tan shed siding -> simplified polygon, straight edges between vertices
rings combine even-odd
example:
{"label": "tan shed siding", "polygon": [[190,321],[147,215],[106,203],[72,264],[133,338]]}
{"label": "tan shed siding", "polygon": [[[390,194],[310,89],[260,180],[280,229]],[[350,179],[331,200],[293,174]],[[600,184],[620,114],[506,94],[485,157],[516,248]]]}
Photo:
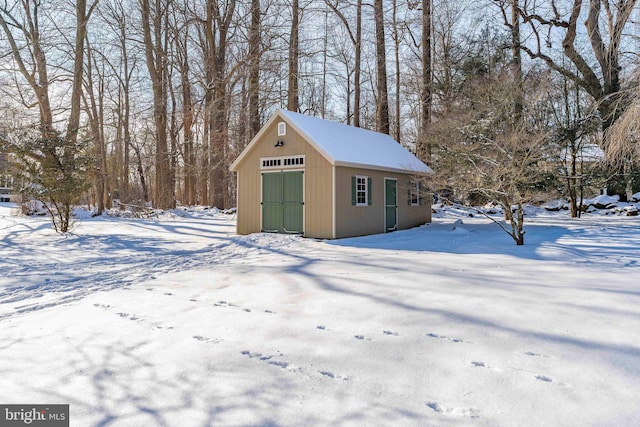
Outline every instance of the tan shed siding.
{"label": "tan shed siding", "polygon": [[412,176],[405,176],[399,175],[402,177],[398,179],[398,229],[406,229],[431,222],[431,194],[421,192],[420,205],[414,206],[409,205],[409,184],[412,179]]}
{"label": "tan shed siding", "polygon": [[[277,136],[277,124],[283,120],[276,119],[269,128],[263,134],[261,139],[237,166],[239,180],[238,201],[237,230],[238,234],[247,234],[261,231],[261,176],[260,159],[266,157],[275,157],[301,155],[305,155],[305,165],[301,168],[305,173],[304,181],[305,185],[304,195],[305,201],[304,213],[305,235],[312,237],[327,238],[332,237],[332,203],[331,199],[332,167],[328,161],[300,136],[291,126],[286,126],[286,136]],[[285,142],[283,146],[275,147],[278,140]]]}
{"label": "tan shed siding", "polygon": [[[361,169],[336,167],[336,238],[364,235],[384,232],[384,173],[365,169]],[[371,195],[372,205],[368,206],[352,206],[352,177],[357,175],[367,176],[372,179]]]}
{"label": "tan shed siding", "polygon": [[[397,180],[398,209],[398,229],[406,229],[421,225],[431,220],[431,209],[430,204],[415,206],[409,206],[408,201],[410,175],[363,169],[337,167],[336,172],[336,238],[382,233],[385,231],[384,216],[384,182],[385,178],[393,178]],[[352,197],[351,178],[356,175],[367,176],[371,178],[371,185],[372,205],[363,207],[352,205]]]}
{"label": "tan shed siding", "polygon": [[333,209],[332,200],[332,167],[319,153],[317,158],[308,163],[305,169],[305,236],[319,238],[332,238],[333,231],[332,214]]}
{"label": "tan shed siding", "polygon": [[260,191],[261,180],[260,171],[242,166],[238,171],[238,189],[237,216],[237,234],[248,234],[260,231],[260,202],[261,196]]}

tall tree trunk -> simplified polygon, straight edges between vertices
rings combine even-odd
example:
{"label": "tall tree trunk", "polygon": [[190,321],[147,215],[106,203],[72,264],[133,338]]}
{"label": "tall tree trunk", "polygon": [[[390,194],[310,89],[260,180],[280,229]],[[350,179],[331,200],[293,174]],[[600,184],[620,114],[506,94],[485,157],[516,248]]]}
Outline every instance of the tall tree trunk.
{"label": "tall tree trunk", "polygon": [[142,24],[146,61],[147,66],[152,85],[153,97],[153,114],[155,127],[156,145],[154,203],[155,207],[162,209],[169,209],[175,207],[173,183],[171,177],[171,168],[167,137],[167,96],[165,75],[166,71],[166,47],[163,43],[163,29],[164,17],[161,12],[162,7],[161,0],[156,0],[154,13],[151,17],[150,0],[141,0]]}
{"label": "tall tree trunk", "polygon": [[520,32],[520,16],[518,12],[519,0],[511,0],[511,35],[512,65],[515,92],[514,113],[514,122],[518,122],[522,119],[523,113],[523,92],[522,81],[523,75],[522,66]]}
{"label": "tall tree trunk", "polygon": [[84,59],[84,42],[86,34],[87,21],[86,10],[86,0],[77,0],[76,5],[76,30],[74,52],[73,83],[72,82],[71,105],[70,114],[67,129],[67,138],[69,138],[70,142],[75,143],[77,139],[80,118],[82,82]]}
{"label": "tall tree trunk", "polygon": [[[211,78],[208,82],[210,94],[209,103],[209,167],[210,191],[209,198],[211,206],[221,209],[226,208],[228,186],[226,181],[228,165],[227,150],[228,134],[227,111],[227,88],[226,51],[228,42],[229,30],[235,10],[236,0],[228,0],[224,10],[216,0],[208,0],[207,5],[207,13],[205,33],[209,51],[207,71]],[[217,29],[217,40],[215,33]]]}
{"label": "tall tree trunk", "polygon": [[149,190],[146,178],[145,176],[143,163],[140,148],[137,143],[133,143],[133,140],[131,146],[134,151],[136,162],[136,167],[140,181],[142,191],[143,201],[145,205],[149,202]]}
{"label": "tall tree trunk", "polygon": [[[55,136],[55,130],[53,126],[53,117],[49,94],[49,82],[47,62],[45,53],[42,48],[38,14],[39,10],[39,2],[26,0],[22,1],[25,23],[20,23],[5,9],[0,9],[0,24],[11,49],[11,54],[17,65],[20,73],[25,79],[33,91],[39,108],[40,132],[43,139],[48,139]],[[23,49],[16,41],[12,32],[13,27],[25,35],[27,49]],[[31,66],[31,70],[27,69],[23,53],[27,55],[26,60]]]}
{"label": "tall tree trunk", "polygon": [[383,0],[374,0],[374,13],[376,40],[376,68],[377,72],[376,85],[377,92],[376,113],[376,130],[382,133],[389,134],[390,130],[389,121],[389,113],[388,94],[386,60],[385,41],[384,28],[384,21]]}
{"label": "tall tree trunk", "polygon": [[131,113],[130,90],[132,75],[133,71],[130,66],[130,56],[128,50],[128,40],[127,35],[128,27],[127,23],[128,16],[122,4],[118,4],[108,8],[108,19],[113,22],[114,29],[118,34],[122,71],[116,75],[119,83],[119,109],[118,114],[121,127],[120,131],[123,144],[122,149],[122,162],[119,166],[118,176],[120,199],[126,203],[131,201],[129,188],[130,182],[129,170],[130,166],[131,136]]}
{"label": "tall tree trunk", "polygon": [[418,138],[417,149],[417,157],[430,163],[432,151],[432,145],[428,136],[430,130],[431,124],[432,94],[432,66],[431,43],[431,0],[422,0],[422,59],[421,92],[421,113],[420,134]]}
{"label": "tall tree trunk", "polygon": [[[357,0],[356,5],[356,29],[354,34],[347,18],[340,9],[340,0],[325,0],[325,4],[333,11],[342,22],[353,44],[355,53],[353,90],[354,100],[353,104],[354,108],[351,113],[351,94],[350,69],[347,61],[345,59],[345,63],[347,74],[347,122],[352,124],[356,127],[360,127],[360,114],[361,92],[360,76],[361,72],[361,51],[362,29],[362,0]],[[323,59],[326,61],[326,46],[327,38],[325,34],[325,46]],[[326,34],[326,20],[325,22],[325,32]]]}
{"label": "tall tree trunk", "polygon": [[326,86],[327,80],[327,61],[328,53],[327,55],[328,45],[328,12],[325,7],[324,20],[324,36],[322,53],[323,57],[322,62],[321,104],[321,118],[325,120],[326,114],[326,106],[327,90]]}
{"label": "tall tree trunk", "polygon": [[360,127],[361,82],[360,74],[361,76],[361,56],[362,34],[362,0],[358,0],[356,6],[357,7],[356,14],[356,34],[355,53],[354,76],[354,100],[353,123],[354,127]]}
{"label": "tall tree trunk", "polygon": [[88,13],[86,12],[87,0],[76,0],[76,29],[74,51],[74,56],[73,79],[71,97],[70,114],[67,129],[67,137],[73,146],[77,139],[79,125],[80,121],[81,101],[81,95],[83,82],[84,60],[84,43],[87,33],[87,25],[91,14],[94,8],[97,4],[97,1],[92,4]]}
{"label": "tall tree trunk", "polygon": [[250,134],[248,139],[251,140],[258,132],[261,126],[260,122],[259,103],[259,83],[261,55],[261,34],[260,30],[261,16],[261,11],[260,0],[251,0],[251,22],[249,34],[249,86],[248,90],[249,94],[249,114]]}
{"label": "tall tree trunk", "polygon": [[86,42],[87,74],[87,78],[85,79],[86,89],[82,94],[84,105],[84,109],[89,119],[89,123],[91,132],[91,138],[94,146],[95,158],[95,201],[97,209],[97,215],[101,215],[106,207],[109,207],[109,188],[107,182],[108,172],[107,167],[104,134],[102,129],[103,115],[104,79],[100,72],[93,54],[92,46],[87,38]]}
{"label": "tall tree trunk", "polygon": [[400,40],[399,25],[397,17],[397,0],[393,0],[393,17],[392,15],[393,27],[394,53],[395,65],[395,87],[396,91],[395,104],[394,133],[394,139],[399,142],[401,137],[401,115],[400,108],[401,110],[400,95],[401,91],[400,84],[401,80],[400,59]]}
{"label": "tall tree trunk", "polygon": [[288,110],[297,112],[299,109],[299,0],[292,0],[292,19],[289,43],[288,94],[288,101],[287,106]]}
{"label": "tall tree trunk", "polygon": [[196,191],[195,182],[196,160],[193,137],[193,122],[194,124],[191,84],[189,80],[189,62],[185,48],[183,60],[180,63],[180,71],[182,94],[183,115],[184,171],[185,180],[184,187],[184,201],[187,205],[192,206],[196,204]]}

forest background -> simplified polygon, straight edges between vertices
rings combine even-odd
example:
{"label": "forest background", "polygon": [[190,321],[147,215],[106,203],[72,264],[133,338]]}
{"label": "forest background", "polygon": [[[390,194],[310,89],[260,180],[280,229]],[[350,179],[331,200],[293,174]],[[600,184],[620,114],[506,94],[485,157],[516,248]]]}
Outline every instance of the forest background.
{"label": "forest background", "polygon": [[44,202],[59,231],[68,231],[72,206],[79,203],[94,205],[99,215],[114,204],[170,209],[178,205],[207,205],[225,209],[235,205],[236,181],[228,167],[278,107],[388,133],[432,167],[437,173],[427,181],[429,189],[460,203],[494,202],[504,207],[517,235],[523,204],[561,196],[570,201],[571,216],[579,215],[582,195],[606,188],[624,198],[640,190],[638,135],[638,54],[640,46],[640,9],[636,0],[459,0],[344,0],[1,0],[0,15],[0,176],[28,197]]}

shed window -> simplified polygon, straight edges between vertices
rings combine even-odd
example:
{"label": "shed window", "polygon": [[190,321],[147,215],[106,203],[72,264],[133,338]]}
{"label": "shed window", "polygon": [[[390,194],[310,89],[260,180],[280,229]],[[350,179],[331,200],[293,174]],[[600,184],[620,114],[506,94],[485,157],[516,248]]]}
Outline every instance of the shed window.
{"label": "shed window", "polygon": [[366,176],[352,176],[352,205],[359,206],[368,206],[372,204],[371,193],[371,178]]}
{"label": "shed window", "polygon": [[409,190],[409,204],[412,206],[416,206],[420,205],[420,183],[416,181],[410,181]]}
{"label": "shed window", "polygon": [[12,176],[8,175],[4,175],[0,174],[0,188],[11,188],[13,183],[13,179]]}
{"label": "shed window", "polygon": [[284,122],[279,122],[278,125],[278,136],[285,136],[286,134],[286,123]]}

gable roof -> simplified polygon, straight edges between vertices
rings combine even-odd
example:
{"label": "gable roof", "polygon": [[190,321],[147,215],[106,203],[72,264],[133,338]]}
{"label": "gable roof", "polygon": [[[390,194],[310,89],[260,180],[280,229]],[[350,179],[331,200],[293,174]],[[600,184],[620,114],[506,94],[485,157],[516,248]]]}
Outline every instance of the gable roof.
{"label": "gable roof", "polygon": [[433,172],[429,167],[388,135],[331,121],[305,115],[285,110],[278,110],[240,155],[230,167],[234,171],[236,167],[257,142],[264,131],[279,117],[303,137],[334,166],[354,167],[404,173],[411,173],[424,174]]}

